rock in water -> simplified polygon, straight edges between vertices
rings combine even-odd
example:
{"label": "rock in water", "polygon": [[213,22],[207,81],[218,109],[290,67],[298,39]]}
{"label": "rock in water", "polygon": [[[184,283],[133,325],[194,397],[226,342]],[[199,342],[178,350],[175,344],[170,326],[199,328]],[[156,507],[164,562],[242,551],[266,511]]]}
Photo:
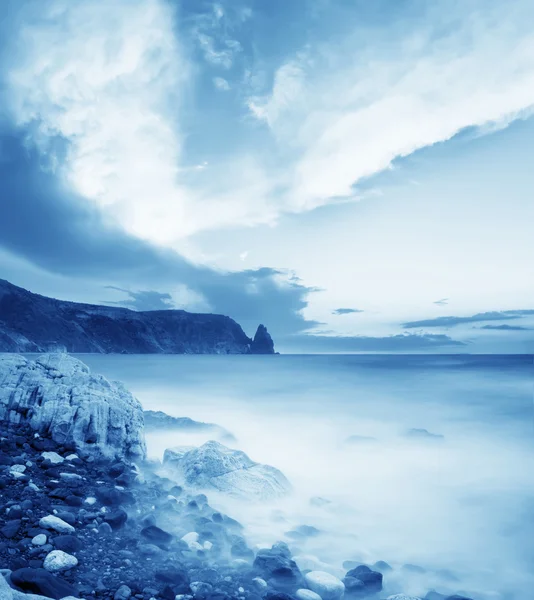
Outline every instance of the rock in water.
{"label": "rock in water", "polygon": [[305,579],[310,589],[320,596],[324,600],[338,600],[345,593],[345,586],[342,581],[327,572],[319,571],[311,571],[305,575]]}
{"label": "rock in water", "polygon": [[66,354],[45,354],[32,361],[20,355],[0,355],[0,419],[17,424],[27,424],[37,431],[47,431],[58,444],[73,443],[81,453],[92,455],[116,456],[131,459],[144,458],[146,454],[143,427],[143,413],[141,405],[123,385],[117,382],[111,382],[102,376],[92,374],[87,366],[77,359]]}
{"label": "rock in water", "polygon": [[285,476],[276,468],[254,462],[243,452],[231,449],[215,441],[210,441],[198,448],[178,448],[166,450],[164,456],[164,464],[170,471],[187,485],[194,488],[207,489],[214,489],[235,496],[254,500],[267,500],[285,495],[292,489]]}
{"label": "rock in water", "polygon": [[266,328],[262,323],[258,327],[250,348],[251,354],[275,354],[274,343],[271,337]]}

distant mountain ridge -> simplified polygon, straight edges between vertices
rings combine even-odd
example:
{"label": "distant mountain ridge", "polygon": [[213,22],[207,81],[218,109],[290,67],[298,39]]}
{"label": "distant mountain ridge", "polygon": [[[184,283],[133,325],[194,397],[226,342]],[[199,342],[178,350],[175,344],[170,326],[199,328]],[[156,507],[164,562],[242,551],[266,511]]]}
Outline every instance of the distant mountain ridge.
{"label": "distant mountain ridge", "polygon": [[64,301],[38,295],[0,279],[0,352],[45,352],[53,350],[62,350],[73,353],[174,354],[266,354],[265,335],[269,335],[262,324],[258,329],[260,333],[256,341],[249,338],[238,323],[227,316],[212,314],[198,314],[180,310],[167,310],[136,312],[127,308],[102,306]]}

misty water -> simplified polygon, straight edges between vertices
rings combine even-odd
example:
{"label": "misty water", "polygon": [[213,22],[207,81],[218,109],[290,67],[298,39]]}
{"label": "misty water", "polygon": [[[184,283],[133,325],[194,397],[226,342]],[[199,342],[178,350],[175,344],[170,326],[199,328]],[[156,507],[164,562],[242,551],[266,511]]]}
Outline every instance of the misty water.
{"label": "misty water", "polygon": [[[268,505],[253,504],[208,494],[211,503],[243,523],[250,543],[265,547],[280,539],[289,543],[302,568],[319,568],[343,576],[342,561],[353,560],[370,564],[383,559],[396,569],[386,577],[388,594],[401,591],[423,595],[431,588],[448,593],[463,591],[477,599],[531,599],[534,587],[534,421],[532,356],[116,356],[82,355],[81,359],[108,378],[120,380],[140,399],[145,409],[161,410],[173,416],[183,416],[224,426],[238,438],[233,446],[245,451],[252,459],[280,468],[295,488],[291,497]],[[193,435],[161,432],[147,436],[149,455],[160,459],[166,447],[201,443],[209,438]],[[322,533],[304,542],[292,540],[284,534],[300,524],[316,526]],[[445,436],[442,440],[410,438],[404,434],[413,427]],[[330,501],[320,507],[309,502],[315,496]],[[374,437],[346,444],[348,436]],[[402,568],[406,563],[425,569]]]}

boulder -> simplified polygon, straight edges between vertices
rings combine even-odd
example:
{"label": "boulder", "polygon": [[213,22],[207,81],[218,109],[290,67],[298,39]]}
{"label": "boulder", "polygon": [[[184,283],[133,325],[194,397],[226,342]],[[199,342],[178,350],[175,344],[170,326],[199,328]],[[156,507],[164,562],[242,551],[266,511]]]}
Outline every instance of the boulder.
{"label": "boulder", "polygon": [[44,569],[40,568],[35,569],[31,568],[22,568],[11,573],[11,582],[23,591],[42,595],[57,600],[70,596],[78,597],[77,589],[65,581],[53,575]]}
{"label": "boulder", "polygon": [[268,500],[286,495],[292,489],[285,476],[276,468],[254,462],[246,454],[241,451],[231,449],[215,441],[210,441],[198,448],[176,448],[166,450],[164,456],[164,464],[172,475],[179,478],[183,483],[192,488],[203,489],[213,489],[234,496],[254,500]]}
{"label": "boulder", "polygon": [[143,411],[140,403],[119,382],[111,382],[102,376],[92,374],[87,366],[79,360],[66,354],[43,354],[33,361],[19,355],[0,354],[0,419],[16,424],[27,424],[36,431],[48,433],[57,444],[75,446],[78,451],[88,455],[116,456],[131,459],[145,458],[146,454],[143,427]]}
{"label": "boulder", "polygon": [[44,558],[44,568],[50,572],[59,572],[68,570],[78,565],[78,561],[77,558],[61,550],[53,550]]}
{"label": "boulder", "polygon": [[48,516],[41,518],[39,522],[39,526],[44,529],[48,529],[61,533],[69,534],[75,532],[75,528],[71,525],[65,521],[58,517],[54,515],[48,515]]}
{"label": "boulder", "polygon": [[345,587],[344,583],[334,576],[324,571],[312,571],[305,574],[305,580],[309,588],[317,594],[324,600],[337,600],[342,597],[345,591]]}

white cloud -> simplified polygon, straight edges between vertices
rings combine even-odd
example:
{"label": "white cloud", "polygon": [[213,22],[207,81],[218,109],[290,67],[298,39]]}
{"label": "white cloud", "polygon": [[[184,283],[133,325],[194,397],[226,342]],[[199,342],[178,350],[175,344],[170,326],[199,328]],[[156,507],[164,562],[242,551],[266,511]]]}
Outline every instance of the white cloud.
{"label": "white cloud", "polygon": [[478,2],[481,11],[469,13],[463,10],[474,4],[451,4],[448,16],[431,10],[426,21],[417,23],[416,30],[403,23],[399,31],[377,33],[362,46],[357,36],[344,40],[336,40],[336,49],[321,48],[314,67],[308,57],[288,62],[277,70],[271,95],[261,101],[254,97],[249,101],[249,108],[256,117],[268,123],[276,137],[297,147],[292,183],[286,206],[290,210],[307,210],[341,197],[352,197],[354,183],[388,168],[394,159],[408,155],[418,149],[449,139],[465,127],[484,126],[486,131],[507,125],[534,105],[534,39],[531,26],[534,10],[532,3],[498,4]]}
{"label": "white cloud", "polygon": [[224,91],[228,91],[230,90],[230,86],[229,82],[225,79],[221,77],[215,77],[213,80],[214,86],[219,90]]}
{"label": "white cloud", "polygon": [[[76,191],[94,201],[131,233],[159,243],[176,246],[179,239],[202,230],[275,222],[280,213],[302,211],[353,196],[353,184],[390,166],[394,159],[449,138],[466,126],[480,126],[486,133],[519,117],[534,103],[534,39],[530,33],[534,7],[526,0],[509,5],[480,1],[481,12],[466,13],[463,3],[451,4],[451,16],[456,6],[461,21],[431,11],[415,24],[400,23],[395,30],[374,31],[361,39],[361,32],[326,45],[306,48],[276,70],[270,95],[259,93],[265,76],[249,73],[245,85],[253,87],[248,103],[250,113],[271,131],[280,153],[265,151],[263,143],[228,152],[227,156],[191,167],[184,156],[181,126],[182,97],[188,95],[192,70],[181,49],[171,5],[163,0],[116,0],[112,2],[56,0],[29,4],[38,17],[22,19],[8,80],[11,109],[18,125],[39,121],[38,142],[45,148],[49,137],[59,134],[70,141],[64,174]],[[216,5],[206,24],[195,30],[209,66],[229,69],[243,48],[218,24],[228,18]],[[230,88],[228,80],[217,76],[212,81],[219,90]]]}

